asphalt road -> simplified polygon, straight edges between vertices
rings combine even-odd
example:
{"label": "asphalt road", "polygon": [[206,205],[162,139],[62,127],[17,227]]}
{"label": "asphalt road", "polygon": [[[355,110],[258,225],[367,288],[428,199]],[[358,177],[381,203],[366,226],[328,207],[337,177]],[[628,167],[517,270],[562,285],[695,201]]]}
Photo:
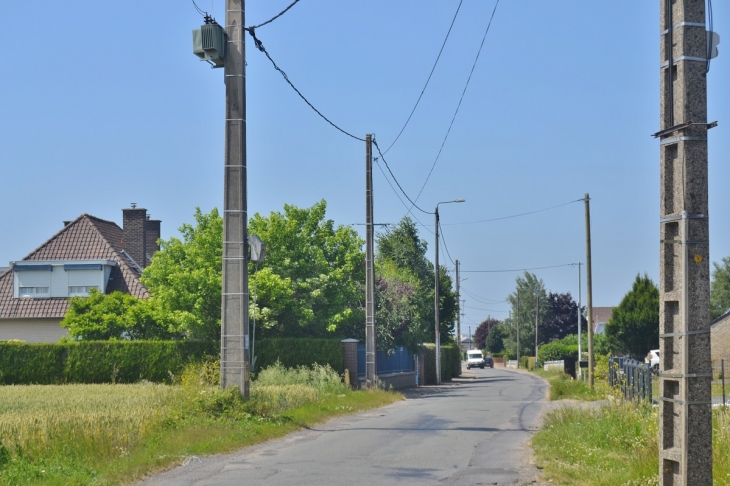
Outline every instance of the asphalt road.
{"label": "asphalt road", "polygon": [[281,439],[229,454],[185,461],[185,465],[150,478],[142,484],[146,486],[229,485],[376,485],[399,484],[500,485],[533,483],[536,470],[527,464],[527,442],[536,428],[537,420],[546,401],[547,384],[530,374],[496,368],[464,372],[464,377],[439,387],[424,387],[406,391],[407,400],[374,410],[336,419],[316,427],[291,434]]}

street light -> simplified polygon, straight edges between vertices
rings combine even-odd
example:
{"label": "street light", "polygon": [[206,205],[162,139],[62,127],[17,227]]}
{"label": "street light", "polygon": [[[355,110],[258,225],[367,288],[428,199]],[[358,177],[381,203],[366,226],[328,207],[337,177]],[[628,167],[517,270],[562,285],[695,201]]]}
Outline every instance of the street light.
{"label": "street light", "polygon": [[435,352],[436,360],[436,383],[441,384],[440,349],[440,337],[439,314],[439,264],[438,260],[439,240],[439,218],[438,207],[440,204],[457,203],[462,203],[466,201],[463,199],[453,199],[455,200],[441,202],[437,203],[434,214],[435,216],[435,340],[436,348]]}

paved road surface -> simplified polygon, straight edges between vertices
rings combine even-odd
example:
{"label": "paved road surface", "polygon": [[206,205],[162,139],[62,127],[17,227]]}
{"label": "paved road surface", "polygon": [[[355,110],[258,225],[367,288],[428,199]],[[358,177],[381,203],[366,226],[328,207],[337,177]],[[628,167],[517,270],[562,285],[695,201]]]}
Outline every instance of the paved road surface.
{"label": "paved road surface", "polygon": [[143,485],[148,486],[309,485],[361,485],[414,484],[485,485],[531,484],[535,478],[535,470],[527,465],[527,444],[545,401],[547,386],[543,381],[529,374],[497,368],[465,372],[464,377],[442,387],[424,387],[407,391],[407,400],[375,410],[336,419],[308,430],[294,433],[284,438],[230,454],[189,461],[186,465],[148,479]]}

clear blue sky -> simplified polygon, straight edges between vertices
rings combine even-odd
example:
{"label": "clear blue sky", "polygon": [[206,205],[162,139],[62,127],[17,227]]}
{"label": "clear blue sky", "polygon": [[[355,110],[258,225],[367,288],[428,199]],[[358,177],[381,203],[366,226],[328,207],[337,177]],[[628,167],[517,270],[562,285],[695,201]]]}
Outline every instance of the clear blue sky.
{"label": "clear blue sky", "polygon": [[[616,306],[638,273],[648,273],[656,282],[659,268],[659,143],[649,135],[659,128],[659,2],[655,0],[587,1],[502,0],[443,153],[417,203],[430,212],[438,201],[464,197],[468,202],[440,207],[450,257],[462,261],[466,305],[464,327],[478,323],[488,315],[505,318],[508,305],[483,303],[502,300],[512,291],[517,273],[477,274],[469,270],[518,269],[585,261],[583,205],[578,202],[530,216],[477,224],[456,224],[528,212],[591,196],[595,306]],[[134,201],[162,221],[163,237],[175,236],[181,223],[190,222],[196,205],[207,211],[222,204],[224,90],[222,70],[213,70],[192,55],[191,32],[202,20],[189,1],[87,2],[9,2],[2,7],[6,21],[0,35],[6,54],[0,70],[0,265],[21,258],[62,227],[62,221],[86,213],[121,223],[121,209]],[[280,19],[256,32],[275,60],[316,107],[343,128],[360,136],[373,132],[384,149],[396,136],[422,90],[459,1],[374,0],[369,2],[302,0]],[[248,203],[251,214],[282,210],[285,202],[304,207],[325,198],[329,217],[341,224],[364,223],[364,145],[335,131],[305,105],[250,42],[248,46]],[[436,156],[468,76],[494,4],[492,0],[465,0],[430,85],[404,134],[385,158],[411,198],[419,191]],[[711,260],[730,255],[730,193],[727,189],[730,115],[730,41],[725,40],[709,74],[709,118],[721,124],[710,132]],[[407,212],[377,168],[375,174],[375,219],[381,223],[395,223]],[[576,267],[534,270],[550,291],[578,293]],[[280,11],[290,0],[248,0],[247,25],[258,24]],[[715,30],[730,40],[730,2],[714,2]],[[199,0],[199,5],[224,21],[224,0]],[[415,213],[428,226],[421,231],[433,254],[433,216]],[[440,260],[454,267],[442,248]]]}

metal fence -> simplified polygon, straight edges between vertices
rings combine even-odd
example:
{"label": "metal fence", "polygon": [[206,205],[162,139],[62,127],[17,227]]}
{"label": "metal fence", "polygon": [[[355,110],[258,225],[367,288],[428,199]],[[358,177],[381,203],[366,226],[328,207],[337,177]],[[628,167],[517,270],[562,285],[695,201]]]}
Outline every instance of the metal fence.
{"label": "metal fence", "polygon": [[609,385],[615,389],[621,389],[625,398],[629,399],[644,400],[652,401],[652,374],[650,365],[632,359],[617,357],[609,358]]}
{"label": "metal fence", "polygon": [[[403,345],[386,352],[378,350],[376,357],[376,371],[377,375],[385,375],[397,373],[415,372],[415,361],[413,356]],[[365,376],[365,344],[358,344],[358,374],[361,378]]]}

